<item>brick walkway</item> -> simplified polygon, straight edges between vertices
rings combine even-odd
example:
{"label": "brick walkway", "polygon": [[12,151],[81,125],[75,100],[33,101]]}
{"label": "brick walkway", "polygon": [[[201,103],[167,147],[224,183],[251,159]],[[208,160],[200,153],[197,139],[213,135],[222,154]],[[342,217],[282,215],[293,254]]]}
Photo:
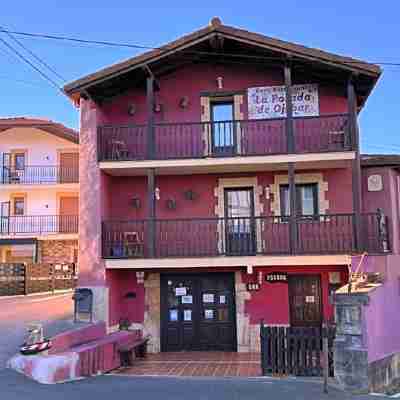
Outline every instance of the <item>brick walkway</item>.
{"label": "brick walkway", "polygon": [[177,353],[170,353],[148,354],[145,359],[136,359],[133,367],[121,368],[117,373],[129,375],[178,376],[232,377],[250,377],[261,376],[260,357],[260,353],[214,352],[181,352]]}

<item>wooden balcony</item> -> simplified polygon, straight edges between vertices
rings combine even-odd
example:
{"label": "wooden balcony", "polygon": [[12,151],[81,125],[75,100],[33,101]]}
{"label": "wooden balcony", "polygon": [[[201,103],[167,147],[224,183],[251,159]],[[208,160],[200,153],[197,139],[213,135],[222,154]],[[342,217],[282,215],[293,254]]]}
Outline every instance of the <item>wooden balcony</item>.
{"label": "wooden balcony", "polygon": [[294,244],[290,239],[290,225],[288,217],[273,216],[248,218],[204,218],[161,220],[132,220],[104,221],[102,225],[103,258],[163,258],[231,256],[334,254],[350,254],[357,251],[367,251],[371,253],[386,253],[389,249],[385,217],[380,213],[361,214],[362,237],[356,239],[355,214],[339,214],[295,217],[297,237]]}
{"label": "wooden balcony", "polygon": [[[196,159],[211,157],[224,157],[255,156],[289,154],[287,135],[287,121],[284,117],[279,119],[232,121],[182,123],[163,123],[155,124],[151,129],[146,125],[127,125],[123,126],[111,125],[98,127],[98,161],[130,161],[151,160]],[[349,151],[353,150],[350,125],[350,119],[347,113],[314,117],[301,117],[293,119],[294,154],[300,154]]]}
{"label": "wooden balcony", "polygon": [[78,183],[79,181],[79,167],[45,166],[25,166],[22,168],[9,167],[3,166],[1,170],[0,184],[15,185],[44,185]]}
{"label": "wooden balcony", "polygon": [[0,216],[0,236],[11,236],[20,235],[24,236],[31,235],[66,234],[78,234],[78,215],[72,215],[14,215],[12,216]]}

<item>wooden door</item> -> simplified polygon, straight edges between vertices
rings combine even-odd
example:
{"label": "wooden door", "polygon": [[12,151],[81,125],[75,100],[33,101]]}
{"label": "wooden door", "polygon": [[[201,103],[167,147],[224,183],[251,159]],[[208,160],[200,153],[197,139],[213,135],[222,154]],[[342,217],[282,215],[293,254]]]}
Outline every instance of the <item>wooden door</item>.
{"label": "wooden door", "polygon": [[79,152],[71,152],[69,153],[60,153],[59,158],[60,167],[59,174],[59,183],[74,183],[78,182],[79,166]]}
{"label": "wooden door", "polygon": [[290,319],[290,325],[300,327],[314,326],[319,327],[322,323],[322,309],[321,288],[320,275],[289,275],[288,279],[289,291]]}
{"label": "wooden door", "polygon": [[161,351],[211,351],[236,351],[236,334],[233,274],[226,274],[208,273],[210,274],[162,275],[161,280]]}
{"label": "wooden door", "polygon": [[69,196],[65,197],[60,197],[59,212],[59,231],[62,233],[77,233],[78,230],[77,225],[78,221],[79,205],[79,198],[76,196]]}

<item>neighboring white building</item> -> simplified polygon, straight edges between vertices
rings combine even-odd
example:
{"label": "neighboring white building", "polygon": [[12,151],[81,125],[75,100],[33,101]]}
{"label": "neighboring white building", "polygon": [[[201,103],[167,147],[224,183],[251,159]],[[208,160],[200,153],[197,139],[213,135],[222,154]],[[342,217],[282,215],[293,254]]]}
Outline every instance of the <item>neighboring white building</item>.
{"label": "neighboring white building", "polygon": [[62,125],[45,119],[25,118],[0,118],[0,262],[12,262],[33,261],[49,263],[77,262],[78,234],[79,165],[79,137],[77,132]]}

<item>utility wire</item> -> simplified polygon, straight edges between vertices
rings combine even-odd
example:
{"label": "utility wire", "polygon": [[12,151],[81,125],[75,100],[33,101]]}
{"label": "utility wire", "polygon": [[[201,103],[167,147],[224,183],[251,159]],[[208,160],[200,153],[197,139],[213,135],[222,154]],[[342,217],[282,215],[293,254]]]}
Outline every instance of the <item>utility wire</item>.
{"label": "utility wire", "polygon": [[53,85],[56,89],[62,93],[64,92],[62,90],[56,82],[45,73],[42,71],[23,55],[4,39],[0,37],[0,42],[4,44],[7,48],[17,55],[21,60],[27,64],[32,68],[38,73],[40,74],[42,78],[43,78]]}
{"label": "utility wire", "polygon": [[[90,40],[81,38],[49,34],[42,34],[18,31],[7,31],[0,28],[0,32],[7,32],[12,34],[30,37],[66,41],[79,43],[118,47],[132,48],[146,50],[158,50],[167,52],[171,50],[171,49],[165,47],[155,47],[138,44],[117,42],[108,41]],[[238,57],[251,59],[270,60],[282,60],[282,58],[276,57],[271,57],[247,55],[230,53],[220,53],[203,51],[183,50],[184,53],[187,53],[203,55],[220,55],[226,57]],[[367,62],[370,64],[375,64],[385,66],[396,66],[400,67],[400,62],[392,62],[380,61],[378,62]],[[349,60],[343,62],[346,64],[357,64],[361,65],[366,64],[366,62]]]}
{"label": "utility wire", "polygon": [[19,40],[12,35],[9,31],[2,26],[0,26],[0,30],[5,33],[16,43],[28,53],[35,59],[56,76],[61,80],[66,83],[66,79],[62,76],[52,67],[28,48]]}

